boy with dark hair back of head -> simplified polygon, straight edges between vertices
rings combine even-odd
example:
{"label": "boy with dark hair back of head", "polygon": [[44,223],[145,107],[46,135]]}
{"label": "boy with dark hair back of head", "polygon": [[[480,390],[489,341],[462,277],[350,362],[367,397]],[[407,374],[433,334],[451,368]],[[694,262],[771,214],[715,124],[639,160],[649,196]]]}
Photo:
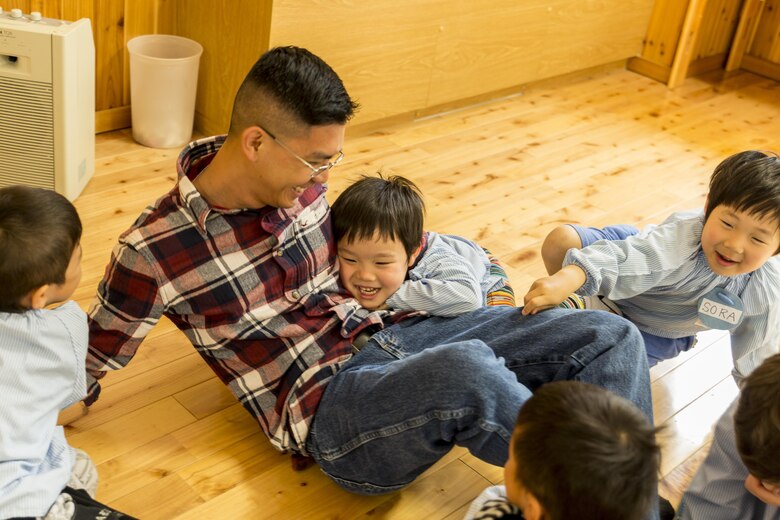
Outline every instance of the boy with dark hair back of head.
{"label": "boy with dark hair back of head", "polygon": [[648,517],[654,504],[660,467],[660,449],[656,439],[656,431],[646,416],[630,402],[602,388],[575,381],[561,381],[543,385],[521,408],[510,443],[509,456],[504,473],[505,485],[488,488],[472,505],[465,519],[476,520],[491,518],[524,518],[528,520],[641,520]]}
{"label": "boy with dark hair back of head", "polygon": [[[81,224],[75,209],[67,200],[52,191],[21,186],[11,186],[0,190],[0,277],[0,312],[21,312],[32,308],[41,309],[47,300],[45,292],[65,283],[69,265],[77,249],[80,258],[79,243],[82,231]],[[79,271],[73,271],[75,284],[69,289],[75,289],[80,277],[79,261],[73,265]],[[62,301],[71,295],[52,296],[51,301]]]}
{"label": "boy with dark hair back of head", "polygon": [[399,176],[383,177],[380,173],[377,177],[364,176],[345,190],[332,205],[334,237],[338,246],[341,282],[364,308],[426,311],[433,315],[454,316],[488,305],[514,305],[514,299],[506,275],[498,262],[476,244],[462,237],[422,231],[425,208],[420,190],[412,181]]}
{"label": "boy with dark hair back of head", "polygon": [[723,520],[737,518],[746,518],[766,520],[780,520],[780,353],[769,358],[745,379],[740,396],[731,405],[716,424],[712,445],[708,454],[684,495],[678,513],[678,518],[688,520]]}
{"label": "boy with dark hair back of head", "polygon": [[86,314],[71,300],[56,308],[45,307],[68,300],[78,285],[81,277],[81,222],[73,205],[64,197],[50,190],[20,186],[0,188],[0,346],[0,392],[3,396],[3,405],[0,409],[0,517],[44,517],[48,519],[85,518],[128,518],[93,500],[97,484],[97,471],[87,454],[68,445],[62,427],[56,425],[60,411],[80,401],[86,394],[85,360],[88,336]]}
{"label": "boy with dark hair back of head", "polygon": [[734,369],[733,374],[738,383],[765,359],[778,351],[780,340],[780,244],[780,156],[758,151],[744,151],[728,157],[715,168],[710,180],[707,200],[703,210],[674,213],[658,226],[650,226],[641,231],[629,225],[608,226],[603,229],[573,225],[559,226],[548,235],[542,247],[542,254],[549,276],[535,281],[526,295],[524,313],[531,314],[556,305],[607,310],[623,315],[637,325],[643,337],[650,367],[695,346],[695,333],[713,328],[730,331]]}

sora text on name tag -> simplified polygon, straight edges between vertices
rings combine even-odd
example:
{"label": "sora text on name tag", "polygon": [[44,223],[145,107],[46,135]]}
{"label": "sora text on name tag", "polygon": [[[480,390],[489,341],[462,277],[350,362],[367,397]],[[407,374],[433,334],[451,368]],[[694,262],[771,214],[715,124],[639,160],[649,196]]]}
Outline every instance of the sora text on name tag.
{"label": "sora text on name tag", "polygon": [[728,323],[732,325],[736,325],[740,322],[742,315],[742,311],[733,307],[712,300],[704,297],[701,302],[698,310],[702,315]]}

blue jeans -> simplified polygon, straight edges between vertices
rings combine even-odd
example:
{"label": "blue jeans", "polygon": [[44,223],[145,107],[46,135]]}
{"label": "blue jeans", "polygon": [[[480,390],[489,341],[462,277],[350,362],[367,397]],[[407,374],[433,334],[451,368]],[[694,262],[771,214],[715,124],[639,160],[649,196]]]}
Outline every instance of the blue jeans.
{"label": "blue jeans", "polygon": [[690,336],[679,338],[665,338],[641,331],[647,354],[649,367],[653,367],[661,361],[675,357],[681,353],[690,350],[695,344],[696,336]]}
{"label": "blue jeans", "polygon": [[647,361],[638,330],[626,319],[604,312],[554,309],[530,316],[522,316],[518,308],[488,307],[453,318],[430,317],[407,320],[379,332],[332,378],[320,403],[307,441],[307,450],[329,477],[349,491],[365,494],[387,493],[405,487],[456,445],[466,447],[475,457],[502,467],[508,455],[508,444],[521,405],[539,385],[556,380],[578,380],[602,386],[632,401],[652,419],[652,406]]}

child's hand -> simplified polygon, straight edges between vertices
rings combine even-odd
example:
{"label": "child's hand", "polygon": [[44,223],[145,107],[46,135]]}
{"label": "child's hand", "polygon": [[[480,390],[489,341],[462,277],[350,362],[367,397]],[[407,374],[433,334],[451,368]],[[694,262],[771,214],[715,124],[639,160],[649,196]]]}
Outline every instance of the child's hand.
{"label": "child's hand", "polygon": [[780,507],[780,486],[776,485],[767,485],[752,475],[749,474],[745,482],[745,488],[760,500],[765,503],[772,506]]}
{"label": "child's hand", "polygon": [[562,302],[572,293],[582,286],[586,279],[586,275],[582,269],[574,265],[570,265],[565,267],[553,275],[548,277],[537,279],[531,286],[524,298],[524,308],[521,310],[523,315],[533,314],[556,306]]}

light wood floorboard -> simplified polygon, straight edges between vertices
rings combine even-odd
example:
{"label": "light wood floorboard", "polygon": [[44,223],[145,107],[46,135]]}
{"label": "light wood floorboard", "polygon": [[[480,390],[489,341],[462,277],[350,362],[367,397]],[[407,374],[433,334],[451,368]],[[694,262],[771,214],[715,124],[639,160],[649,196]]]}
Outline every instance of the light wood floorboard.
{"label": "light wood floorboard", "polygon": [[[689,79],[676,91],[629,71],[612,70],[527,88],[522,94],[362,135],[348,133],[344,163],[333,172],[328,198],[332,201],[358,174],[379,171],[404,175],[420,185],[428,205],[427,229],[471,237],[503,259],[520,299],[534,279],[545,273],[539,254],[543,237],[560,222],[656,224],[672,211],[702,206],[710,172],[726,155],[746,149],[780,147],[780,84],[743,72],[724,80],[716,76]],[[482,488],[502,481],[502,471],[457,448],[402,492],[380,497],[351,496],[330,482],[316,467],[294,473],[288,457],[275,452],[255,424],[170,322],[164,321],[155,328],[127,369],[106,376],[101,398],[86,415],[66,427],[70,443],[91,453],[102,476],[97,497],[142,519],[267,518],[321,518],[458,519]],[[656,420],[665,424],[662,493],[676,503],[707,450],[712,424],[737,393],[733,382],[727,335],[708,332],[694,350],[651,370]],[[97,136],[97,173],[76,203],[85,225],[83,279],[74,297],[87,310],[118,235],[133,222],[143,208],[174,185],[177,150],[152,150],[134,143],[127,130]]]}

